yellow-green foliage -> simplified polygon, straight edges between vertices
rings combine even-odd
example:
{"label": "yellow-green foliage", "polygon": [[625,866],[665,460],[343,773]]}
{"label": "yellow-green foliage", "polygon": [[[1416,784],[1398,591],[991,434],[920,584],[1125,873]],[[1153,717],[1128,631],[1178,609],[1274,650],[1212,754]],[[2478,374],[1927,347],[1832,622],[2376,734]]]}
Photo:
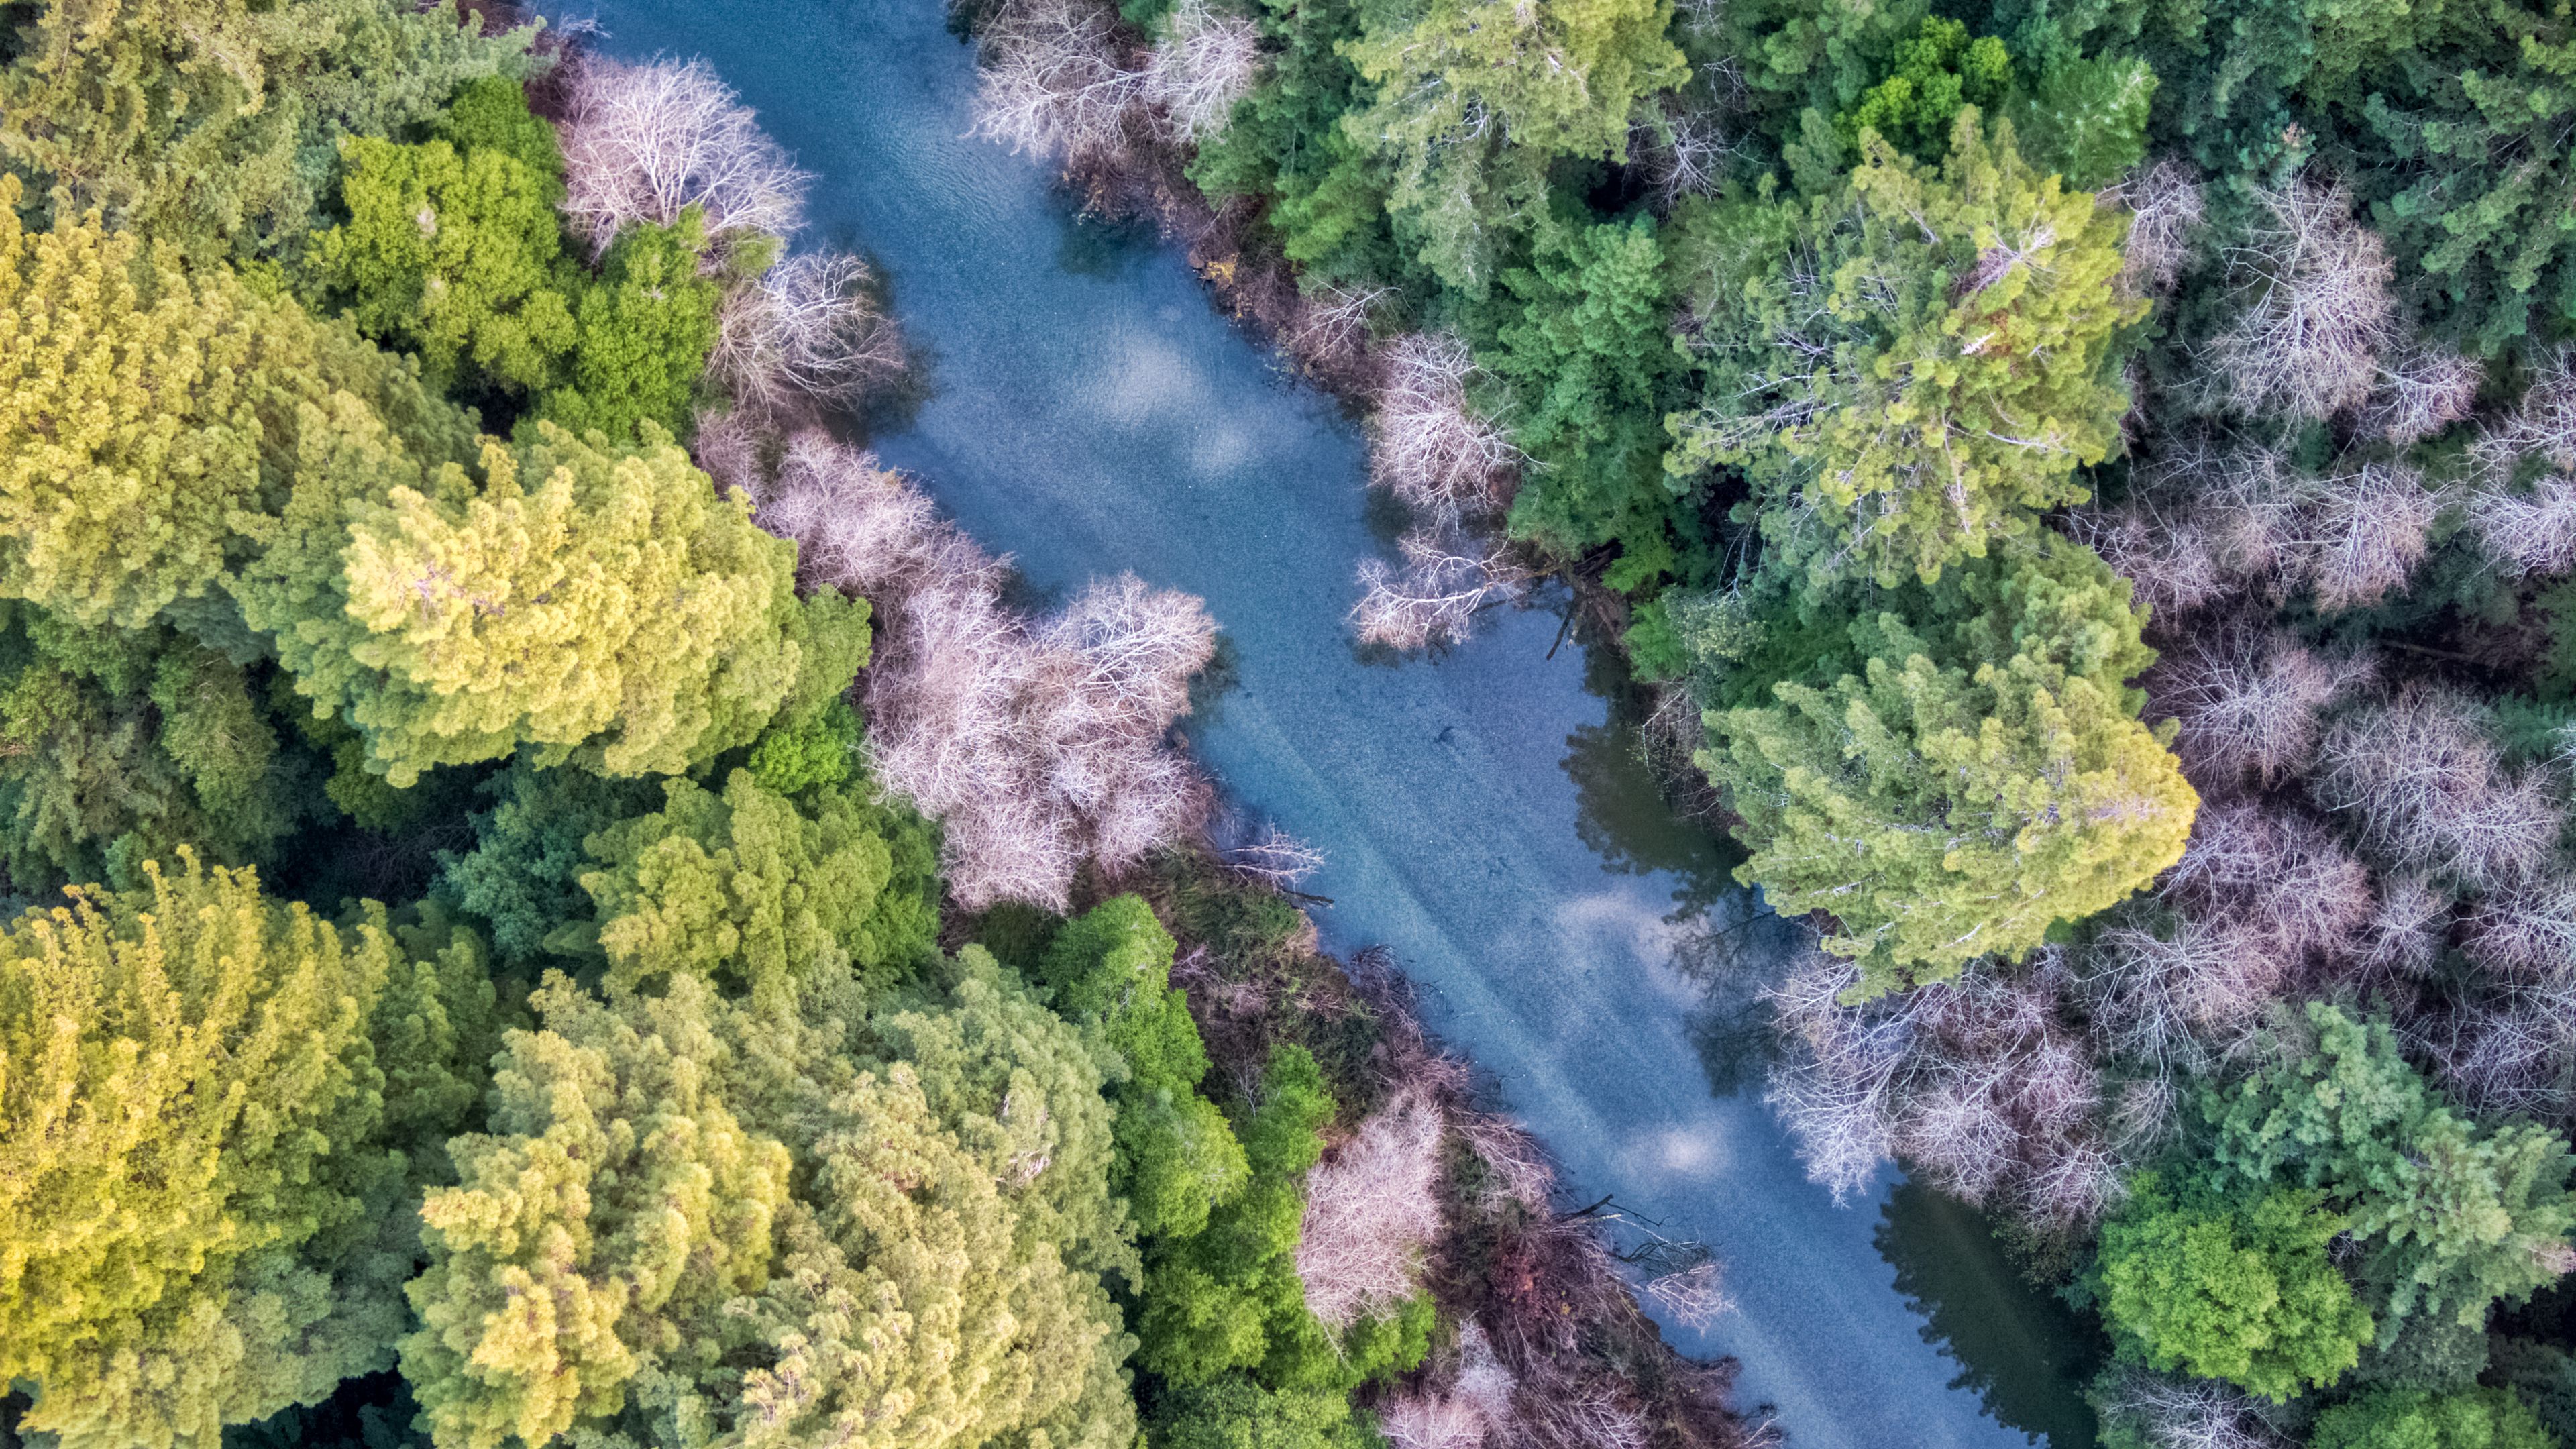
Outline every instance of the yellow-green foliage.
{"label": "yellow-green foliage", "polygon": [[1707,239],[1694,308],[1706,320],[1709,384],[1702,409],[1670,420],[1681,442],[1667,466],[1742,465],[1756,484],[1765,531],[1818,588],[1845,577],[1934,580],[1947,565],[2038,529],[2039,511],[2088,497],[2074,472],[2109,455],[2126,401],[2109,359],[2114,331],[2142,316],[2146,305],[2117,291],[2125,218],[2024,163],[2007,124],[1987,133],[1973,108],[1960,112],[1947,161],[1938,169],[1908,161],[1882,140],[1870,144],[1847,192],[1796,209],[1764,199],[1729,203],[1702,214],[1691,228]]}
{"label": "yellow-green foliage", "polygon": [[328,293],[347,298],[347,316],[367,335],[418,351],[427,378],[451,386],[468,363],[500,383],[522,390],[542,387],[575,338],[556,204],[563,193],[559,174],[550,174],[495,146],[462,152],[443,137],[410,147],[368,137],[344,141],[343,195],[351,222],[315,237],[310,266]]}
{"label": "yellow-green foliage", "polygon": [[722,1002],[697,977],[676,977],[668,995],[602,1002],[557,975],[534,999],[543,1029],[511,1033],[498,1065],[490,1132],[454,1143],[463,1185],[430,1193],[423,1212],[431,1266],[410,1288],[423,1325],[402,1343],[403,1363],[439,1449],[546,1443],[565,1432],[594,1447],[729,1442],[935,1449],[1018,1441],[1061,1449],[1130,1449],[1135,1414],[1119,1364],[1129,1345],[1096,1271],[1133,1264],[1107,1183],[1110,1127],[1096,1069],[1073,1031],[1030,999],[977,948],[967,949],[940,995],[878,1005],[828,985],[785,1010]]}
{"label": "yellow-green foliage", "polygon": [[52,911],[31,911],[0,933],[0,1376],[40,1390],[24,1427],[60,1435],[66,1449],[217,1443],[218,1429],[326,1395],[342,1377],[382,1367],[404,1319],[399,1287],[416,1250],[408,1203],[480,1093],[480,1062],[490,1052],[492,993],[473,939],[431,927],[398,942],[381,907],[368,906],[346,927],[264,898],[252,873],[202,869],[184,852],[170,871],[148,866],[145,890],[83,893]]}
{"label": "yellow-green foliage", "polygon": [[[0,594],[29,600],[80,622],[140,626],[173,602],[200,600],[228,577],[287,484],[308,473],[339,476],[355,468],[461,453],[472,433],[463,417],[425,397],[407,368],[338,329],[311,321],[289,300],[256,292],[221,266],[186,268],[168,248],[147,249],[130,233],[107,233],[94,218],[28,234],[5,203],[18,195],[16,180],[0,176]],[[388,476],[416,476],[417,461]]]}
{"label": "yellow-green foliage", "polygon": [[358,0],[41,0],[18,9],[23,21],[0,74],[0,164],[27,177],[39,195],[49,191],[57,216],[101,208],[113,224],[180,245],[194,258],[291,250],[302,244],[342,134],[388,135],[433,115],[468,77],[527,74],[532,28],[486,38],[479,17],[448,0],[421,7]]}
{"label": "yellow-green foliage", "polygon": [[746,770],[733,771],[720,797],[684,778],[665,782],[665,809],[616,824],[590,837],[587,849],[604,867],[580,877],[598,909],[598,943],[610,960],[605,986],[615,993],[689,974],[745,989],[765,1001],[786,1002],[799,978],[856,974],[870,986],[887,986],[935,956],[937,893],[934,850],[919,817],[872,802],[856,791],[819,786],[797,802],[765,788]]}
{"label": "yellow-green foliage", "polygon": [[740,493],[720,496],[682,450],[653,428],[640,448],[609,447],[542,424],[516,449],[486,440],[479,483],[454,466],[423,488],[397,486],[382,497],[311,498],[311,523],[288,522],[306,542],[277,552],[239,592],[248,621],[275,636],[278,653],[318,712],[343,712],[368,737],[369,765],[400,786],[436,765],[502,758],[523,743],[538,745],[541,764],[570,759],[608,774],[677,773],[756,736],[798,679],[793,545],[757,530]]}
{"label": "yellow-green foliage", "polygon": [[1737,834],[1754,852],[1737,874],[1784,914],[1825,911],[1839,924],[1825,946],[1861,962],[1860,997],[1952,975],[1989,952],[2017,958],[2040,945],[2052,923],[2081,920],[2145,886],[2180,857],[2198,802],[2163,741],[2136,718],[2142,699],[2124,683],[2154,660],[2138,638],[2145,614],[2130,607],[2128,586],[2088,551],[2052,535],[2034,555],[1955,568],[1938,589],[1911,591],[1849,626],[1849,653],[1828,653],[1811,677],[1775,683],[1771,699],[1709,713],[1712,744],[1698,758],[1743,820]]}

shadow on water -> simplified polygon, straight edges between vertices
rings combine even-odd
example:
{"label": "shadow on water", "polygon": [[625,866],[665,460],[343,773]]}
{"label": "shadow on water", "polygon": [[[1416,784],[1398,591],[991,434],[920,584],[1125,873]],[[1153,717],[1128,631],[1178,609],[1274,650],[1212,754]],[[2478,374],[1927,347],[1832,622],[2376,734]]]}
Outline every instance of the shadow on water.
{"label": "shadow on water", "polygon": [[1885,1203],[1875,1241],[1883,1257],[1895,1268],[1897,1288],[1925,1318],[1921,1336],[1959,1366],[1952,1387],[1976,1393],[1994,1419],[2056,1449],[2095,1449],[2095,1417],[2079,1391],[2104,1361],[2106,1347],[2093,1327],[2050,1292],[2026,1279],[1982,1212],[1919,1183],[1900,1183]]}

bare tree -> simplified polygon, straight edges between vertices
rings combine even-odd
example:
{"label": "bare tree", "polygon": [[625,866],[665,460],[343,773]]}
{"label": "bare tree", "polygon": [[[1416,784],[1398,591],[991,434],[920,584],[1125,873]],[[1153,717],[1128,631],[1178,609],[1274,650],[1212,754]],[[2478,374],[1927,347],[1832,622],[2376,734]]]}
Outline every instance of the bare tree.
{"label": "bare tree", "polygon": [[944,822],[943,849],[952,894],[970,911],[1007,898],[1064,908],[1076,871],[1086,859],[1113,873],[1190,830],[1207,808],[1205,782],[1168,746],[1169,727],[1189,708],[1188,683],[1213,652],[1213,626],[1196,598],[1149,588],[1132,575],[1092,583],[1056,616],[1031,619],[1001,604],[1005,566],[937,516],[926,499],[866,456],[810,431],[792,439],[757,515],[766,528],[797,540],[805,575],[861,593],[879,606],[878,654],[867,675],[870,761],[886,784]]}
{"label": "bare tree", "polygon": [[1497,512],[1509,502],[1520,456],[1500,429],[1469,406],[1465,387],[1476,369],[1465,341],[1446,333],[1410,333],[1387,347],[1387,382],[1379,396],[1370,459],[1370,482],[1393,493],[1420,517],[1434,523]]}
{"label": "bare tree", "polygon": [[1456,1395],[1414,1391],[1398,1393],[1381,1404],[1376,1414],[1378,1432],[1396,1449],[1478,1449],[1485,1443],[1488,1424],[1475,1405]]}
{"label": "bare tree", "polygon": [[2394,447],[2407,448],[2470,416],[2485,373],[2482,362],[2418,341],[2382,366],[2360,421],[2362,427],[2386,438]]}
{"label": "bare tree", "polygon": [[1282,887],[1294,887],[1325,865],[1323,853],[1273,825],[1250,841],[1223,851],[1227,864],[1241,875]]}
{"label": "bare tree", "polygon": [[2310,787],[2322,804],[2358,817],[2364,841],[2405,870],[2447,876],[2477,887],[2497,887],[2532,873],[2554,853],[2562,822],[2537,771],[2509,772],[2484,730],[2479,707],[2446,690],[2412,685],[2385,705],[2358,711],[2335,725],[2320,752],[2324,767]]}
{"label": "bare tree", "polygon": [[1194,145],[1221,132],[1230,121],[1236,104],[1255,86],[1262,61],[1257,27],[1247,18],[1215,11],[1203,0],[1180,0],[1165,20],[1166,36],[1150,53],[1143,75],[1142,98],[1161,113],[1169,133],[1177,140]]}
{"label": "bare tree", "polygon": [[2514,411],[2481,432],[2471,445],[2471,458],[2489,483],[2510,484],[2531,464],[2562,474],[2576,473],[2576,349],[2563,348],[2539,362]]}
{"label": "bare tree", "polygon": [[2374,971],[2402,978],[2420,977],[2431,969],[2441,952],[2451,919],[2452,901],[2417,875],[2389,875],[2379,880],[2379,905],[2363,934],[2363,960]]}
{"label": "bare tree", "polygon": [[2159,887],[2166,898],[2205,919],[2245,922],[2269,937],[2285,968],[2296,965],[2312,952],[2342,952],[2376,909],[2368,871],[2323,824],[2303,812],[2250,802],[2205,807],[2197,816],[2183,857]]}
{"label": "bare tree", "polygon": [[2442,506],[2442,494],[2426,487],[2419,471],[2396,462],[2373,461],[2313,483],[2300,552],[2300,569],[2312,587],[2320,609],[2330,613],[2371,605],[2402,587],[2427,550],[2429,534]]}
{"label": "bare tree", "polygon": [[2191,644],[2162,663],[2150,681],[2153,703],[2178,721],[2176,748],[2193,780],[2207,784],[2253,780],[2267,787],[2306,768],[2320,734],[2319,712],[2368,675],[2368,665],[2354,659],[2328,660],[2286,635],[2215,630],[2196,637]]}
{"label": "bare tree", "polygon": [[1714,111],[1677,93],[1666,96],[1661,115],[1631,124],[1629,162],[1648,178],[1658,201],[1667,210],[1685,197],[1714,195],[1723,181],[1726,162],[1739,149]]}
{"label": "bare tree", "polygon": [[2470,957],[2491,970],[2528,982],[2557,980],[2576,983],[2576,880],[2553,871],[2540,871],[2483,896],[2468,908],[2462,921],[2462,946]]}
{"label": "bare tree", "polygon": [[2236,1050],[2259,1024],[2262,1013],[2282,984],[2285,963],[2264,932],[2252,923],[2202,921],[2185,915],[2158,932],[2142,924],[2124,924],[2102,931],[2082,957],[2083,989],[2091,1005],[2092,1031],[2104,1049],[2154,1066],[2160,1074],[2196,1071]]}
{"label": "bare tree", "polygon": [[775,414],[802,398],[841,405],[855,401],[900,374],[905,364],[900,336],[864,289],[870,275],[859,258],[842,253],[808,253],[777,263],[754,285],[733,288],[720,308],[718,339],[707,366],[741,402]]}
{"label": "bare tree", "polygon": [[1362,641],[1403,651],[1462,641],[1472,633],[1474,615],[1492,604],[1517,601],[1525,593],[1531,576],[1502,541],[1471,545],[1456,527],[1438,532],[1416,527],[1398,540],[1406,566],[1399,572],[1377,558],[1362,560],[1357,573],[1363,592],[1350,617]]}
{"label": "bare tree", "polygon": [[2232,583],[2222,572],[2218,554],[2198,520],[2161,498],[2142,496],[2117,509],[2078,509],[2069,520],[2070,532],[2101,554],[2113,569],[2131,582],[2135,598],[2164,618],[2186,612],[2227,596]]}
{"label": "bare tree", "polygon": [[1303,1232],[1294,1259],[1310,1311],[1334,1331],[1400,1303],[1418,1291],[1423,1248],[1439,1236],[1442,1223],[1437,1193],[1444,1122],[1439,1106],[1419,1094],[1404,1094],[1370,1117],[1354,1135],[1309,1172]]}
{"label": "bare tree", "polygon": [[2236,316],[2211,342],[2206,366],[2229,405],[2246,414],[2278,413],[2321,419],[2364,403],[2378,374],[2377,357],[2395,338],[2395,313],[2388,289],[2394,273],[2379,237],[2355,220],[2351,197],[2341,183],[2302,175],[2256,192],[2260,216],[2224,254]]}
{"label": "bare tree", "polygon": [[1769,996],[1787,1048],[1771,1072],[1765,1100],[1792,1131],[1809,1178],[1828,1188],[1838,1204],[1868,1189],[1895,1151],[1893,1090],[1907,1050],[1910,1024],[1899,1016],[1844,1007],[1839,997],[1859,980],[1859,969],[1849,961],[1812,952]]}
{"label": "bare tree", "polygon": [[978,37],[982,66],[973,134],[1001,142],[1016,151],[1064,156],[1069,163],[1122,156],[1129,146],[1128,123],[1146,104],[1147,77],[1124,64],[1115,29],[1115,8],[1081,0],[1005,0],[991,14]]}
{"label": "bare tree", "polygon": [[2563,573],[2576,566],[2576,479],[2564,473],[2545,473],[2524,490],[2507,483],[2491,485],[2473,494],[2468,506],[2469,522],[2490,558],[2512,577]]}
{"label": "bare tree", "polygon": [[2173,290],[2204,220],[2205,204],[2202,190],[2189,163],[2168,156],[2132,174],[2117,190],[2117,199],[2128,207],[2132,220],[2124,248],[2122,283],[2134,296]]}
{"label": "bare tree", "polygon": [[2122,1369],[2111,1384],[2101,1408],[2105,1424],[2129,1427],[2150,1449],[2288,1449],[2293,1441],[2272,1429],[2263,1417],[2259,1405],[2237,1388],[2217,1380],[2180,1378],[2135,1368]]}
{"label": "bare tree", "polygon": [[1733,1298],[1725,1291],[1723,1267],[1714,1257],[1703,1256],[1699,1261],[1653,1275],[1643,1285],[1646,1295],[1670,1313],[1675,1321],[1696,1331],[1706,1331],[1720,1315],[1735,1308]]}
{"label": "bare tree", "polygon": [[710,237],[745,231],[787,237],[800,227],[807,177],[757,124],[756,117],[702,60],[625,63],[586,51],[573,63],[566,85],[566,117],[559,129],[566,174],[565,214],[598,254],[625,224],[640,220],[668,225],[690,206],[699,206]]}

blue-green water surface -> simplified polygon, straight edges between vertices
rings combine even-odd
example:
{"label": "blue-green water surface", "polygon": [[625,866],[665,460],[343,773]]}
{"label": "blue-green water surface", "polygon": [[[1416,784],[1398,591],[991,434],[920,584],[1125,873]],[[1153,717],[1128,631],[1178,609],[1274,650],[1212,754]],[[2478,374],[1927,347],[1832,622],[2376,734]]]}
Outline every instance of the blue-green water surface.
{"label": "blue-green water surface", "polygon": [[1703,1335],[1666,1327],[1685,1350],[1740,1359],[1739,1403],[1774,1406],[1794,1445],[1842,1449],[2092,1442],[2072,1373],[2080,1353],[2070,1319],[2014,1276],[1973,1213],[1889,1177],[1871,1200],[1839,1208],[1803,1176],[1781,1129],[1735,1072],[1700,983],[1673,968],[1677,935],[1706,912],[1727,923],[1751,912],[1716,844],[1663,812],[1592,667],[1548,607],[1495,613],[1477,641],[1436,661],[1363,659],[1345,627],[1357,560],[1386,548],[1365,500],[1363,440],[1331,402],[1283,378],[1266,350],[1218,315],[1178,255],[1146,234],[1079,221],[1042,163],[969,138],[972,59],[933,0],[612,0],[596,13],[601,48],[619,56],[704,55],[817,178],[809,242],[861,249],[887,273],[895,311],[924,360],[927,399],[875,445],[1043,591],[1121,569],[1203,596],[1228,638],[1232,686],[1187,726],[1191,746],[1236,801],[1326,851],[1331,864],[1309,883],[1328,945],[1388,944],[1423,992],[1433,1029],[1477,1062],[1559,1158],[1584,1202],[1601,1194],[1721,1253],[1738,1306]]}

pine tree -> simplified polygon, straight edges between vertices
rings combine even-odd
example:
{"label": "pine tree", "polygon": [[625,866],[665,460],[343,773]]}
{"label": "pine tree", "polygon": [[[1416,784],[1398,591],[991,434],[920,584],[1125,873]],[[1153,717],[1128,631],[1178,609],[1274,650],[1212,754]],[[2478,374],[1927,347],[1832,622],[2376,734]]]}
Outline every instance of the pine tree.
{"label": "pine tree", "polygon": [[2136,719],[2142,698],[2124,682],[2151,662],[2127,588],[2090,552],[2052,534],[2036,553],[1954,568],[1941,586],[1888,599],[1889,610],[1847,625],[1848,643],[1813,662],[1798,647],[1800,675],[1773,684],[1770,698],[1710,712],[1711,746],[1697,757],[1743,820],[1737,834],[1754,852],[1737,874],[1784,914],[1822,910],[1837,923],[1825,946],[1862,963],[1861,997],[1952,975],[1984,954],[2018,958],[2038,946],[2053,923],[2078,921],[2142,888],[2180,857],[2198,802],[2163,740]]}
{"label": "pine tree", "polygon": [[563,1433],[600,1446],[694,1444],[736,1435],[749,1444],[839,1443],[888,1449],[959,1449],[1020,1436],[1072,1449],[1128,1449],[1134,1409],[1118,1364],[1129,1344],[1096,1274],[1134,1262],[1107,1181],[1109,1128],[1096,1069],[1073,1031],[1029,998],[978,948],[968,948],[934,994],[871,1003],[848,985],[819,984],[786,1010],[721,1000],[696,976],[675,977],[667,994],[600,1001],[558,975],[532,999],[543,1026],[509,1034],[498,1065],[490,1132],[454,1144],[462,1185],[431,1192],[423,1212],[431,1265],[409,1290],[424,1325],[402,1342],[403,1364],[440,1449],[545,1443]]}
{"label": "pine tree", "polygon": [[1987,130],[1970,107],[1961,111],[1940,169],[1910,162],[1881,140],[1870,144],[1846,191],[1796,207],[1762,198],[1729,202],[1699,214],[1693,298],[1709,380],[1702,409],[1670,420],[1680,442],[1667,466],[1692,471],[1717,462],[1745,467],[1755,486],[1766,538],[1818,590],[1845,578],[1934,581],[1950,564],[2036,532],[2040,510],[2087,498],[2075,471],[2110,454],[2126,402],[2110,350],[2115,331],[2143,315],[2146,305],[2115,290],[2125,219],[2024,162],[2008,123]]}
{"label": "pine tree", "polygon": [[402,787],[432,766],[495,759],[532,744],[542,765],[571,760],[607,774],[677,773],[755,737],[798,684],[802,604],[794,597],[794,545],[759,532],[740,493],[722,497],[667,436],[649,428],[641,448],[608,447],[542,424],[515,450],[487,440],[479,487],[453,467],[423,489],[396,486],[378,500],[312,488],[289,507],[283,538],[236,589],[251,625],[273,634],[280,657],[317,713],[343,713],[368,739],[368,764]]}
{"label": "pine tree", "polygon": [[476,941],[432,918],[399,930],[372,904],[340,926],[263,897],[253,873],[202,868],[184,849],[170,870],[144,865],[145,888],[130,892],[75,891],[69,905],[25,914],[0,934],[0,1375],[38,1388],[23,1427],[59,1435],[66,1449],[216,1444],[220,1428],[324,1397],[342,1377],[382,1367],[404,1319],[400,1291],[417,1246],[407,1202],[445,1166],[440,1145],[473,1111],[493,1037],[493,995]]}

